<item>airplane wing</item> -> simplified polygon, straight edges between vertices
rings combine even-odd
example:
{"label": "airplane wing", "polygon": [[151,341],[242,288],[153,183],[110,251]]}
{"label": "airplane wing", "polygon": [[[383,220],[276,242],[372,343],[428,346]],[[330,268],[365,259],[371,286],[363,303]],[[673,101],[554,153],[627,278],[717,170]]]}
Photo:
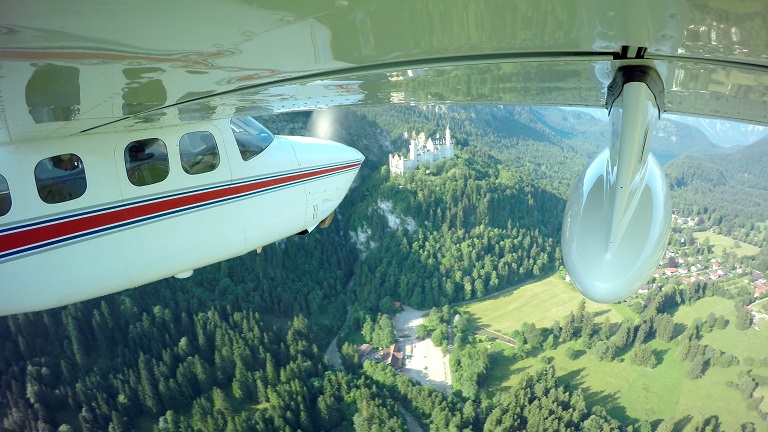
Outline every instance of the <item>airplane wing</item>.
{"label": "airplane wing", "polygon": [[49,0],[3,4],[0,20],[0,144],[92,132],[130,131],[192,121],[223,119],[241,115],[345,105],[447,103],[545,104],[604,107],[606,86],[620,64],[645,64],[657,69],[664,81],[666,111],[767,124],[768,118],[768,13],[761,0],[655,0],[644,2],[614,2],[606,0],[549,1],[503,0],[478,2],[333,0],[307,2],[247,1],[200,1],[128,2],[85,0],[65,4]]}

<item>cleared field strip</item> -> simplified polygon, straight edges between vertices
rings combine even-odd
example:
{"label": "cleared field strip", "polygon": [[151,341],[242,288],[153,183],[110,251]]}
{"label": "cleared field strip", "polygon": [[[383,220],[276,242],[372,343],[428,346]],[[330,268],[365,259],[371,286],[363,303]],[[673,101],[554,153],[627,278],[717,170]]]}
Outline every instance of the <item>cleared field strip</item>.
{"label": "cleared field strip", "polygon": [[[489,299],[467,304],[462,307],[476,322],[480,326],[505,334],[517,329],[525,322],[530,322],[540,326],[551,326],[555,320],[560,320],[569,313],[576,310],[583,297],[578,291],[563,280],[561,276],[555,275],[541,281],[530,284]],[[587,310],[598,314],[596,321],[601,322],[609,318],[614,322],[620,322],[623,318],[623,313],[618,312],[619,307],[587,301]]]}

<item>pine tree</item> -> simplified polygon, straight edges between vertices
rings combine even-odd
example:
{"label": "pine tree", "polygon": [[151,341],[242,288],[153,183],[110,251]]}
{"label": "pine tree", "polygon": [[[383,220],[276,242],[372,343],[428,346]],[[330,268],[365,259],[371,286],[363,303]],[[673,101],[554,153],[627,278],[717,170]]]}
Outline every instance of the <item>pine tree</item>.
{"label": "pine tree", "polygon": [[751,315],[744,306],[737,309],[735,327],[739,330],[745,330],[751,327]]}
{"label": "pine tree", "polygon": [[695,380],[701,378],[703,374],[704,360],[703,356],[697,356],[692,363],[687,373],[688,377]]}
{"label": "pine tree", "polygon": [[654,325],[656,336],[661,340],[665,342],[671,342],[674,333],[675,323],[671,316],[664,314],[660,314],[655,317]]}
{"label": "pine tree", "polygon": [[364,323],[362,329],[362,334],[365,341],[373,341],[374,330],[375,328],[374,324],[370,316],[366,315]]}
{"label": "pine tree", "polygon": [[591,340],[592,336],[592,333],[594,329],[594,314],[590,312],[585,310],[582,315],[581,326],[581,337],[585,339]]}
{"label": "pine tree", "polygon": [[643,366],[648,368],[652,368],[656,366],[656,360],[651,349],[648,345],[640,343],[636,344],[631,353],[630,357],[630,361],[634,364],[639,366]]}
{"label": "pine tree", "polygon": [[560,339],[562,342],[566,342],[570,341],[573,337],[574,333],[575,322],[573,313],[569,313],[564,320],[561,332]]}
{"label": "pine tree", "polygon": [[139,395],[144,406],[151,413],[156,414],[159,412],[160,406],[159,398],[156,389],[156,382],[153,370],[150,363],[150,359],[142,353],[139,360],[140,384],[140,391]]}
{"label": "pine tree", "polygon": [[580,326],[584,317],[584,315],[586,311],[586,303],[585,299],[582,299],[579,305],[575,314],[575,325]]}

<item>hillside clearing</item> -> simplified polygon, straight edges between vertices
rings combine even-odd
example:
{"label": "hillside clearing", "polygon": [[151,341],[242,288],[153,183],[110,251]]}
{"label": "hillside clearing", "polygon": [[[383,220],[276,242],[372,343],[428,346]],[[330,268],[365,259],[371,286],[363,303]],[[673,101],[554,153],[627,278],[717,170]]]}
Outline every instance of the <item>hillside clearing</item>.
{"label": "hillside clearing", "polygon": [[716,254],[722,255],[726,247],[729,251],[739,256],[756,255],[760,250],[760,248],[743,242],[739,242],[739,247],[734,247],[736,240],[732,239],[732,238],[710,232],[698,232],[693,234],[694,238],[702,242],[704,238],[709,238],[710,243],[713,247]]}
{"label": "hillside clearing", "polygon": [[[502,333],[509,333],[519,328],[525,322],[535,323],[539,327],[552,325],[556,320],[560,320],[570,312],[575,311],[584,297],[572,286],[563,280],[561,275],[557,274],[541,281],[526,285],[493,298],[468,304],[461,307],[478,325]],[[597,315],[596,321],[601,322],[608,318],[613,322],[621,322],[625,316],[633,316],[632,312],[625,306],[600,304],[587,300],[587,309]]]}

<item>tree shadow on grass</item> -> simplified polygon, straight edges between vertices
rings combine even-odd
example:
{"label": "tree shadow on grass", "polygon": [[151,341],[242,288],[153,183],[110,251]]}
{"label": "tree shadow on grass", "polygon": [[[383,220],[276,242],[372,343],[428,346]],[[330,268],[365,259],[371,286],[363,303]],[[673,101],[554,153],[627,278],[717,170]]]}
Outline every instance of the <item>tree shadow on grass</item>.
{"label": "tree shadow on grass", "polygon": [[604,309],[593,313],[594,318],[598,318],[599,317],[607,314],[611,312],[611,309]]}
{"label": "tree shadow on grass", "polygon": [[676,339],[677,338],[683,334],[687,329],[687,325],[686,325],[682,323],[677,323],[677,321],[674,325],[674,328],[672,336],[672,340]]}
{"label": "tree shadow on grass", "polygon": [[632,417],[628,414],[626,408],[619,403],[619,392],[609,392],[594,390],[586,384],[582,374],[585,368],[581,368],[569,372],[559,376],[558,379],[562,384],[566,385],[569,390],[573,391],[579,389],[583,394],[588,407],[590,410],[597,406],[604,408],[609,415],[618,421],[623,425],[635,425],[639,420]]}
{"label": "tree shadow on grass", "polygon": [[616,348],[615,352],[614,353],[614,359],[616,360],[620,360],[620,362],[624,362],[624,357],[632,350],[633,346],[633,345],[629,343],[627,347],[620,348]]}
{"label": "tree shadow on grass", "polygon": [[488,358],[488,369],[489,373],[486,375],[484,387],[491,389],[489,393],[494,394],[500,390],[506,389],[502,385],[508,378],[514,375],[519,374],[530,368],[530,366],[525,366],[515,367],[518,360],[511,356],[499,351],[490,351]]}
{"label": "tree shadow on grass", "polygon": [[655,359],[656,363],[657,366],[662,364],[666,354],[668,353],[670,349],[666,348],[667,349],[656,349],[652,350],[652,353]]}
{"label": "tree shadow on grass", "polygon": [[583,378],[582,380],[581,375],[586,368],[579,368],[581,369],[576,369],[561,375],[558,377],[558,381],[562,384],[566,385],[569,389],[573,389],[577,388],[579,384],[583,383]]}
{"label": "tree shadow on grass", "polygon": [[677,432],[679,431],[681,432],[692,422],[693,418],[691,415],[686,415],[675,422],[673,429],[673,430]]}

